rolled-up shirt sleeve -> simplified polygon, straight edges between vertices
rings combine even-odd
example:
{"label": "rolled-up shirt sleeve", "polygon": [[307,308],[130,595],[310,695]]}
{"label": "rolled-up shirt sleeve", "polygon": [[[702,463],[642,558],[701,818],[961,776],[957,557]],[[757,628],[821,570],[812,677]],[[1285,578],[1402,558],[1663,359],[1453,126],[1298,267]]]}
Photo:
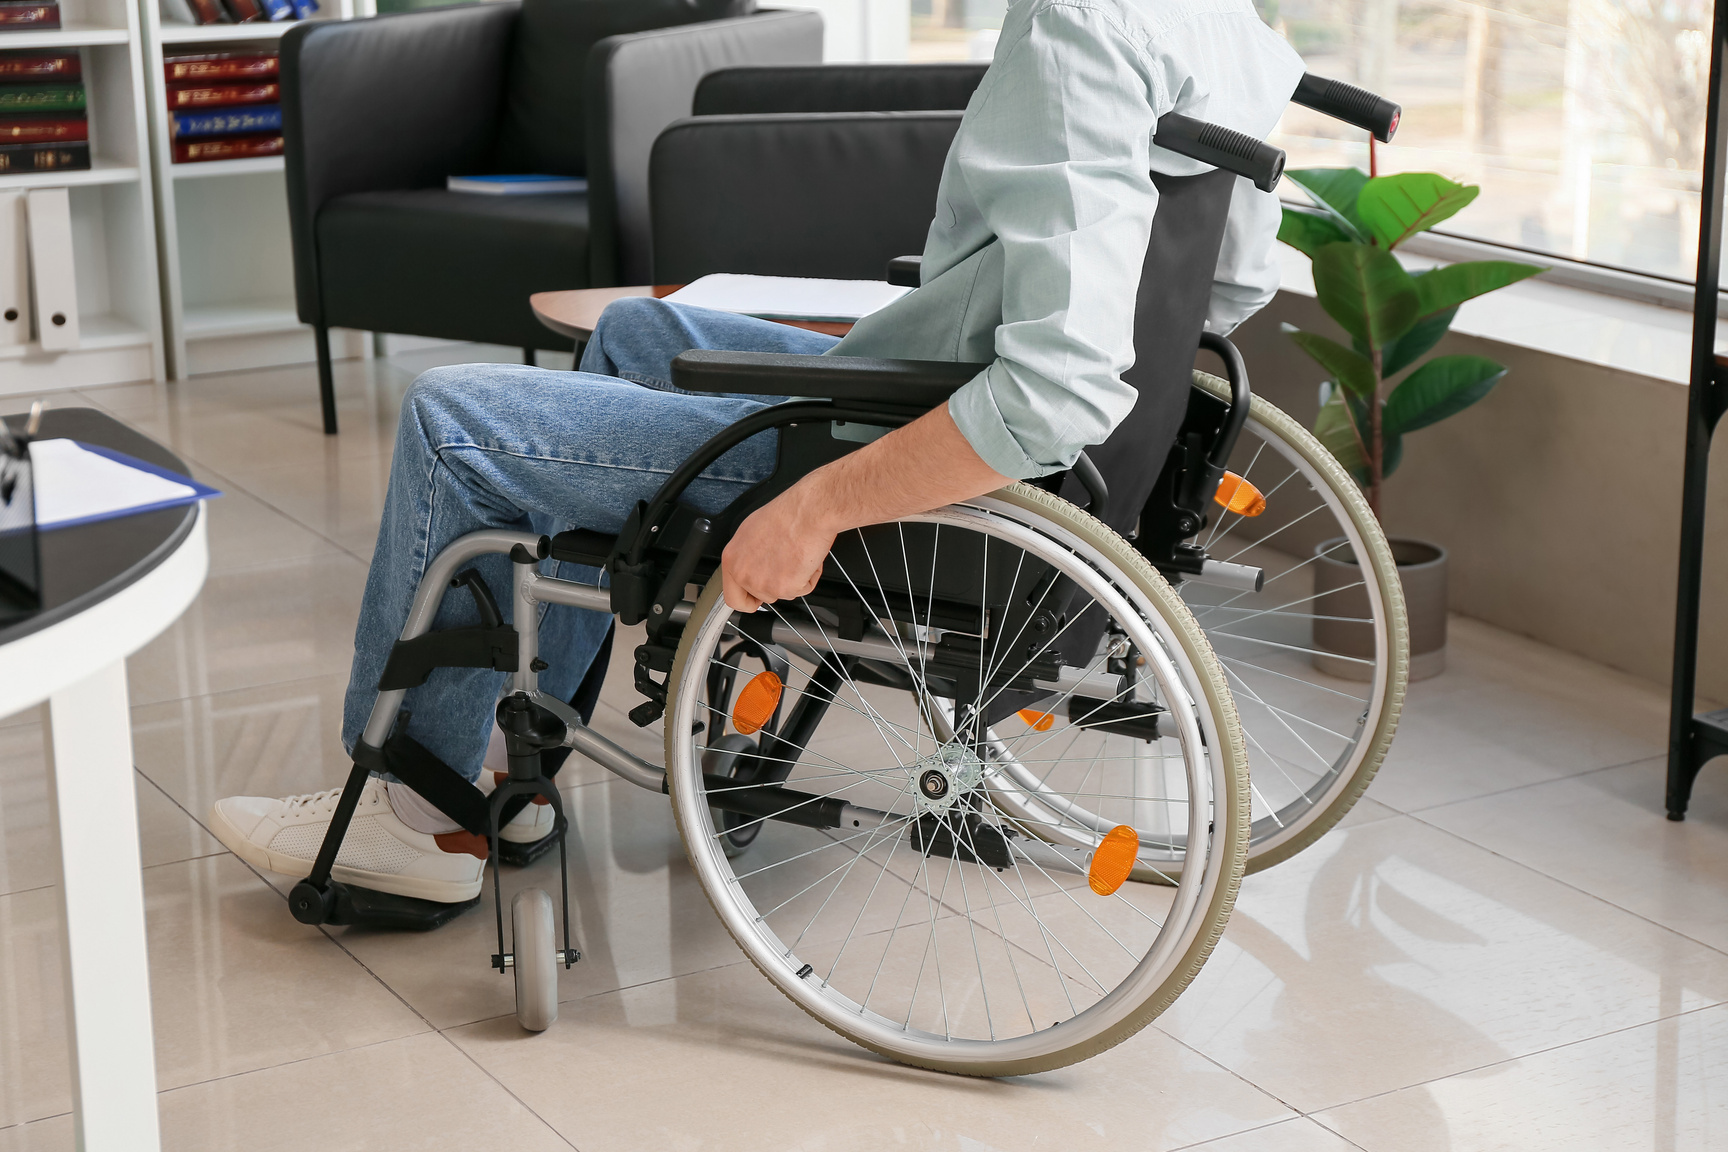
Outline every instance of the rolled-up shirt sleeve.
{"label": "rolled-up shirt sleeve", "polygon": [[1086,4],[1047,0],[1018,41],[1000,50],[956,150],[957,171],[1002,250],[1004,294],[993,363],[952,397],[948,409],[963,435],[986,463],[1003,475],[1022,479],[1068,468],[1084,447],[1102,442],[1133,407],[1137,392],[1120,378],[1133,362],[1133,327],[1136,293],[1158,195],[1149,177],[1148,146],[1159,114],[1170,106],[1155,75],[1144,72],[1126,32],[1109,14]]}

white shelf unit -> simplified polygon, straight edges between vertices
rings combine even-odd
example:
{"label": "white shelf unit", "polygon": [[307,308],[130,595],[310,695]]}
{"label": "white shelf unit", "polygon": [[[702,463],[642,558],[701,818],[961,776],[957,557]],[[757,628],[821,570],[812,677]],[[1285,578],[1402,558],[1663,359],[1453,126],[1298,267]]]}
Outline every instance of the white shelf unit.
{"label": "white shelf unit", "polygon": [[0,49],[74,49],[80,54],[93,166],[90,170],[0,175],[0,191],[67,187],[71,211],[80,336],[77,348],[45,352],[37,342],[0,346],[0,396],[33,395],[72,388],[162,378],[165,370],[153,201],[149,180],[149,143],[144,100],[143,49],[140,17],[130,0],[60,0],[64,26],[57,30],[0,32]]}
{"label": "white shelf unit", "polygon": [[[314,361],[313,330],[297,319],[282,157],[278,156],[174,164],[163,57],[200,45],[227,51],[274,44],[296,21],[231,25],[190,25],[163,21],[157,0],[138,0],[143,27],[148,114],[153,161],[162,304],[169,370],[174,378]],[[323,7],[313,19],[346,19],[374,14],[374,0],[321,0]],[[364,356],[370,348],[362,333],[333,331],[333,353],[339,357]]]}

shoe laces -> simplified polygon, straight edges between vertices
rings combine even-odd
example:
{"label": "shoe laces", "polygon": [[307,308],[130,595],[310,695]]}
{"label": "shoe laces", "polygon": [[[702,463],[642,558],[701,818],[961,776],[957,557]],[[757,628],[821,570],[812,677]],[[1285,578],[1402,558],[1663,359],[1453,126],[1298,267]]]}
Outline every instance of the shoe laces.
{"label": "shoe laces", "polygon": [[334,808],[336,802],[343,792],[343,788],[339,787],[311,793],[284,798],[285,814],[315,813]]}

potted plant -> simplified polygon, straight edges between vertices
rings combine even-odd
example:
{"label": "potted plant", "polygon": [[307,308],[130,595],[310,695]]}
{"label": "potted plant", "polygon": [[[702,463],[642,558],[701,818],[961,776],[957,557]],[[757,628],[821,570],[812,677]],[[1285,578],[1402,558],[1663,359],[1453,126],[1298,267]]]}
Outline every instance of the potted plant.
{"label": "potted plant", "polygon": [[[1480,188],[1422,172],[1371,177],[1355,168],[1293,170],[1284,175],[1310,197],[1313,208],[1285,205],[1279,238],[1311,258],[1316,295],[1321,308],[1342,328],[1350,343],[1285,325],[1293,341],[1328,373],[1313,431],[1360,484],[1377,518],[1384,484],[1402,462],[1403,436],[1456,414],[1484,398],[1506,374],[1506,367],[1486,358],[1469,355],[1428,356],[1450,326],[1461,303],[1543,271],[1539,266],[1507,261],[1465,261],[1411,274],[1393,253],[1403,242],[1454,215],[1475,200]],[[1424,541],[1390,539],[1402,576],[1410,624],[1411,680],[1438,673],[1444,666],[1446,615],[1446,550]],[[1372,657],[1372,630],[1350,621],[1368,616],[1359,572],[1347,544],[1340,539],[1321,543],[1316,556],[1315,647],[1341,656]],[[1362,664],[1318,656],[1315,662],[1323,671],[1347,677]]]}

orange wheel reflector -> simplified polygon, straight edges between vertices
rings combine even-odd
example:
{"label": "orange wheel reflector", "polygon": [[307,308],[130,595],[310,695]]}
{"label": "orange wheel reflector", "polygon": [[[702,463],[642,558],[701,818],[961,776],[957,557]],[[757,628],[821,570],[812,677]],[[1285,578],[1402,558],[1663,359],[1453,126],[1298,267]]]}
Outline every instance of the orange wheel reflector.
{"label": "orange wheel reflector", "polygon": [[1055,719],[1054,714],[1031,709],[1022,709],[1017,713],[1020,719],[1036,731],[1042,732],[1047,731],[1053,726]]}
{"label": "orange wheel reflector", "polygon": [[1119,824],[1106,834],[1095,851],[1088,872],[1089,887],[1097,894],[1107,896],[1115,893],[1128,878],[1137,859],[1139,840],[1134,828]]}
{"label": "orange wheel reflector", "polygon": [[732,712],[732,721],[737,731],[744,735],[752,735],[761,729],[773,716],[781,699],[783,688],[781,679],[773,671],[763,671],[752,678],[738,693]]}
{"label": "orange wheel reflector", "polygon": [[1266,509],[1266,499],[1254,485],[1232,472],[1226,472],[1223,477],[1215,494],[1215,502],[1233,512],[1246,517],[1256,517]]}

